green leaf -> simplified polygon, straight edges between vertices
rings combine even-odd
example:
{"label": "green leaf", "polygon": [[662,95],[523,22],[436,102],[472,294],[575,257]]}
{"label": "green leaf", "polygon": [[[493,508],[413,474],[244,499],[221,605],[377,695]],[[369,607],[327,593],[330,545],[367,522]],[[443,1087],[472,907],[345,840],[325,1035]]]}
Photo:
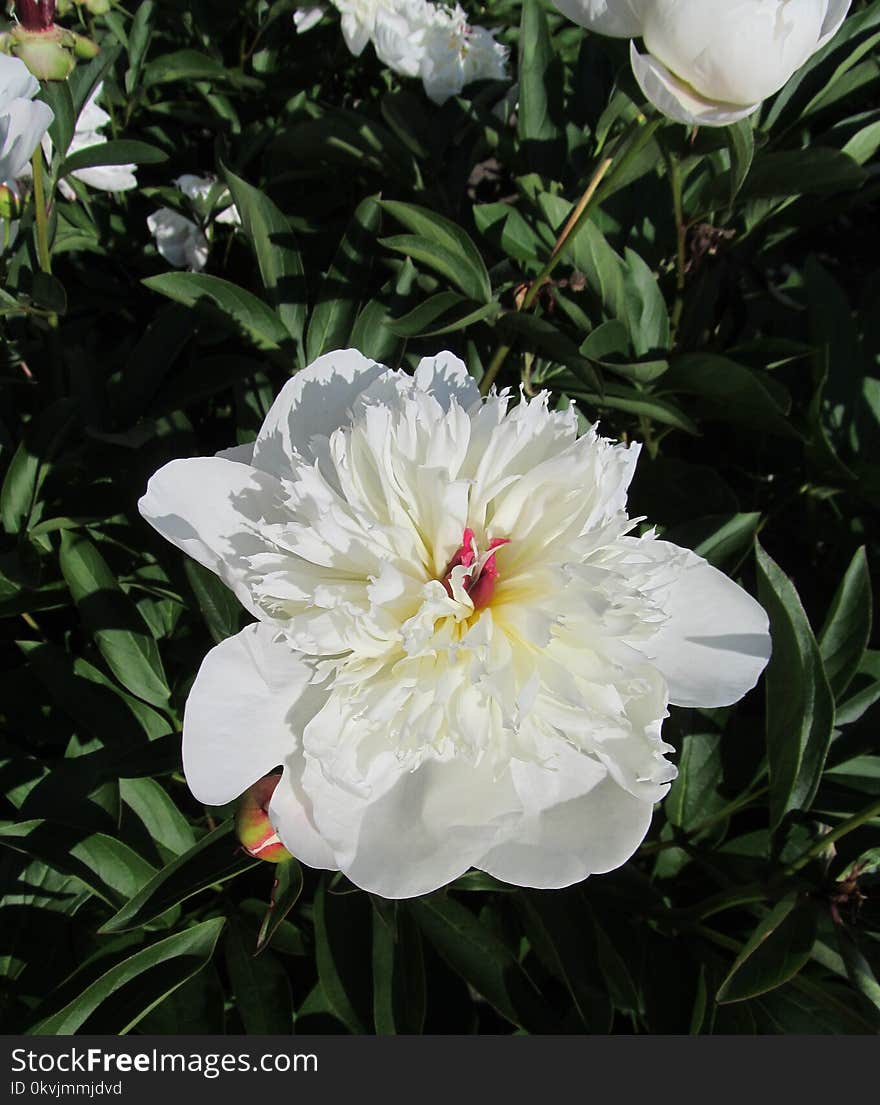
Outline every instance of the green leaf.
{"label": "green leaf", "polygon": [[152,705],[162,707],[166,705],[170,694],[156,643],[136,607],[125,594],[96,546],[85,537],[64,530],[61,537],[60,566],[84,625],[90,633],[109,668],[125,688]]}
{"label": "green leaf", "polygon": [[597,956],[596,941],[591,912],[582,898],[579,889],[562,891],[524,892],[518,896],[517,903],[523,913],[526,933],[530,943],[544,966],[565,985],[574,1004],[574,1010],[585,1031],[593,1033],[607,1033],[613,1016],[613,1010],[603,986]]}
{"label": "green leaf", "polygon": [[260,953],[270,942],[299,898],[303,887],[303,873],[300,864],[293,858],[277,864],[275,868],[275,876],[270,903],[261,924],[258,934],[255,954]]}
{"label": "green leaf", "polygon": [[727,358],[705,353],[677,356],[663,379],[663,392],[680,393],[696,396],[699,413],[708,421],[719,420],[785,437],[796,438],[798,434],[787,417],[789,402],[787,395],[765,374],[758,373]]}
{"label": "green leaf", "polygon": [[71,1035],[79,1031],[98,1010],[103,1014],[102,1028],[107,1032],[120,1035],[128,1033],[151,1010],[204,966],[210,959],[225,920],[219,916],[152,944],[112,967],[58,1012],[37,1023],[28,1032],[34,1035]]}
{"label": "green leaf", "polygon": [[196,841],[190,824],[160,784],[153,778],[119,779],[120,799],[130,808],[141,821],[152,839],[173,855],[181,855],[194,846]]}
{"label": "green leaf", "polygon": [[240,631],[241,627],[242,607],[234,593],[221,582],[217,575],[194,560],[187,558],[184,563],[184,569],[200,610],[210,633],[215,642],[219,643]]}
{"label": "green leaf", "polygon": [[551,41],[546,12],[539,0],[523,0],[519,40],[519,103],[517,113],[517,129],[521,147],[529,165],[533,170],[556,177],[557,162],[561,153],[559,128],[555,122],[560,113],[563,75],[559,57]]}
{"label": "green leaf", "polygon": [[767,705],[766,741],[770,784],[770,828],[775,829],[789,810],[809,809],[819,783],[830,743],[834,720],[834,703],[817,643],[794,585],[758,543],[757,554],[759,599],[769,616],[773,652],[765,674]]}
{"label": "green leaf", "polygon": [[101,928],[101,933],[116,933],[128,931],[144,926],[173,906],[188,899],[208,887],[225,882],[261,862],[242,852],[235,842],[232,823],[230,819],[206,835],[198,843],[158,872],[111,918]]}
{"label": "green leaf", "polygon": [[326,881],[322,880],[315,894],[314,913],[317,969],[322,988],[330,1009],[352,1034],[366,1034],[369,1015],[363,992],[365,988],[364,966],[353,937],[363,931],[352,926],[353,915],[357,915],[360,924],[368,919],[361,916],[359,907],[364,903],[350,901],[358,895],[327,895]]}
{"label": "green leaf", "polygon": [[872,622],[873,599],[869,568],[863,545],[856,552],[833,598],[825,624],[819,635],[819,645],[826,674],[835,700],[839,700],[850,684],[860,665],[870,638]]}
{"label": "green leaf", "polygon": [[49,128],[49,133],[56,154],[63,158],[67,152],[74,134],[77,114],[72,95],[69,81],[43,81],[38,98],[49,105],[54,114],[54,119]]}
{"label": "green leaf", "polygon": [[722,778],[721,734],[709,732],[690,733],[684,738],[678,763],[678,774],[671,787],[664,804],[665,813],[670,824],[688,832],[700,822],[709,817],[725,804],[718,791]]}
{"label": "green leaf", "polygon": [[381,223],[381,209],[375,197],[367,197],[357,206],[344,238],[340,243],[330,268],[321,284],[309,322],[307,338],[307,361],[310,363],[325,352],[347,347],[360,300],[365,291],[372,264],[373,248]]}
{"label": "green leaf", "polygon": [[797,894],[790,894],[779,902],[775,907],[757,926],[718,989],[715,1000],[720,1004],[742,1001],[771,991],[792,979],[808,961],[815,943],[817,932],[817,917],[815,908],[811,902],[798,903]]}
{"label": "green leaf", "polygon": [[399,910],[396,903],[373,898],[372,930],[373,1014],[376,1034],[419,1034],[424,1024],[426,995],[424,962],[420,933],[411,916],[404,910]]}
{"label": "green leaf", "polygon": [[783,197],[801,195],[821,195],[853,190],[861,187],[867,178],[866,171],[851,157],[839,150],[812,145],[808,149],[763,153],[754,160],[751,171],[742,188],[742,196],[749,199]]}
{"label": "green leaf", "polygon": [[104,833],[85,834],[69,826],[59,832],[59,825],[43,820],[31,820],[12,823],[0,823],[0,842],[77,878],[95,894],[113,907],[136,894],[155,873],[155,868],[124,843]]}
{"label": "green leaf", "polygon": [[229,72],[223,64],[206,55],[191,49],[186,49],[156,57],[145,68],[142,79],[144,87],[179,80],[212,80],[225,81],[229,79]]}
{"label": "green leaf", "polygon": [[839,949],[846,968],[847,974],[853,986],[880,1012],[880,985],[870,964],[860,949],[852,930],[841,924],[836,924],[835,929]]}
{"label": "green leaf", "polygon": [[410,230],[411,234],[385,240],[383,244],[422,261],[443,274],[467,296],[481,303],[488,303],[492,299],[491,284],[481,254],[472,240],[456,223],[425,208],[396,201],[382,201],[380,206]]}
{"label": "green leaf", "polygon": [[673,402],[630,387],[610,383],[606,383],[600,393],[584,391],[579,383],[575,381],[570,385],[559,380],[554,383],[590,407],[603,408],[622,411],[639,416],[643,416],[693,435],[698,436],[700,431],[695,423]]}
{"label": "green leaf", "polygon": [[505,945],[464,906],[441,894],[406,901],[406,908],[411,912],[425,936],[445,961],[490,1003],[500,1015],[513,1024],[531,1031],[549,1031],[557,1021],[530,978]]}
{"label": "green leaf", "polygon": [[223,170],[233,200],[242,220],[242,227],[254,250],[265,290],[285,327],[301,349],[305,327],[306,313],[305,277],[300,253],[288,220],[271,200],[262,192],[246,182],[228,169]]}
{"label": "green leaf", "polygon": [[729,203],[732,205],[748,175],[754,157],[755,145],[751,118],[746,118],[725,128],[725,135],[727,139],[731,162]]}
{"label": "green leaf", "polygon": [[271,308],[250,292],[221,278],[199,273],[171,272],[144,279],[143,283],[148,288],[186,306],[207,305],[218,310],[236,326],[259,349],[273,351],[289,341],[290,336],[286,328]]}
{"label": "green leaf", "polygon": [[256,957],[248,948],[240,922],[230,924],[224,940],[224,956],[238,1012],[246,1033],[250,1035],[289,1035],[293,1032],[294,1013],[290,983],[286,972],[280,961],[269,951]]}
{"label": "green leaf", "polygon": [[79,149],[64,160],[59,170],[59,176],[65,176],[84,169],[109,165],[142,164],[155,164],[168,160],[167,153],[147,143],[131,140],[112,140]]}
{"label": "green leaf", "polygon": [[594,367],[580,352],[575,342],[553,323],[546,318],[523,312],[510,312],[499,318],[497,329],[511,341],[518,339],[524,342],[526,347],[564,365],[578,375],[579,386],[602,391],[602,384]]}

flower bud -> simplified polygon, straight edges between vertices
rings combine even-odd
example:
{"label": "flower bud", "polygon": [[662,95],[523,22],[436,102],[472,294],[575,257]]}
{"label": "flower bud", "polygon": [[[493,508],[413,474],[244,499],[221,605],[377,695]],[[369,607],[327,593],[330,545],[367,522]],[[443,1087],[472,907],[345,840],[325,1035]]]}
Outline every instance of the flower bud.
{"label": "flower bud", "polygon": [[47,31],[29,31],[17,25],[11,32],[11,52],[23,62],[34,76],[41,80],[65,81],[75,67],[75,58],[65,47],[62,40],[64,35],[60,28],[53,28]]}
{"label": "flower bud", "polygon": [[14,220],[20,218],[22,207],[22,202],[21,197],[17,190],[12,186],[8,184],[4,184],[0,186],[0,219],[7,220]]}
{"label": "flower bud", "polygon": [[235,826],[237,837],[244,848],[251,856],[273,863],[278,863],[290,859],[291,855],[282,843],[269,818],[268,808],[271,797],[281,777],[276,774],[266,776],[249,788],[241,797],[235,818]]}

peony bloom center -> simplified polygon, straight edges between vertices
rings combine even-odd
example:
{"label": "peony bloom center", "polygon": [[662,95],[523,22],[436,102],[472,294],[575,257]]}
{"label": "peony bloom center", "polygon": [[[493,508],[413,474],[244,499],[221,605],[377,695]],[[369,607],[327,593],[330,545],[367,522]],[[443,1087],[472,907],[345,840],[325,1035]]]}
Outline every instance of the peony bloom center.
{"label": "peony bloom center", "polygon": [[496,559],[496,549],[510,542],[510,538],[498,538],[490,540],[486,552],[480,555],[473,530],[468,527],[463,532],[462,543],[451,559],[444,574],[443,583],[448,595],[454,598],[453,573],[458,566],[467,570],[457,580],[471,599],[475,612],[488,606],[491,602],[499,575]]}

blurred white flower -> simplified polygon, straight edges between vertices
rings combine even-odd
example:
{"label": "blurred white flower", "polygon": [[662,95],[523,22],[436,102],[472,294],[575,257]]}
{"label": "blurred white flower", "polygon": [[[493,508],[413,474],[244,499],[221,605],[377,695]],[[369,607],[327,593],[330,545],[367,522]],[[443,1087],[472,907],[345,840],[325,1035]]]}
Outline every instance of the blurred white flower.
{"label": "blurred white flower", "polygon": [[[96,103],[103,90],[102,81],[95,88],[79,115],[68,152],[68,156],[82,149],[107,143],[108,139],[101,131],[110,122],[111,116]],[[136,164],[118,164],[75,170],[72,175],[90,187],[109,192],[121,192],[137,187]],[[59,190],[68,200],[76,200],[76,193],[63,178],[59,183]],[[44,146],[47,150],[47,156],[51,157],[51,141],[47,136],[44,140]]]}
{"label": "blurred white flower", "polygon": [[457,4],[454,8],[438,7],[424,38],[425,52],[420,73],[428,98],[441,104],[451,97],[459,94],[466,85],[476,80],[491,79],[503,79],[506,75],[508,49],[494,40],[494,33],[485,28],[468,24],[466,12]]}
{"label": "blurred white flower", "polygon": [[412,78],[420,76],[425,56],[425,36],[436,17],[437,7],[426,0],[384,0],[377,10],[373,39],[374,49],[380,61],[398,74]]}
{"label": "blurred white flower", "polygon": [[39,91],[40,85],[21,60],[0,53],[0,182],[12,182],[23,175],[30,160],[54,118],[54,112],[45,104],[33,99]]}
{"label": "blurred white flower", "polygon": [[186,268],[198,272],[204,268],[208,260],[209,244],[206,235],[196,223],[171,208],[163,207],[150,215],[147,220],[149,230],[155,240],[158,253],[175,268]]}
{"label": "blurred white flower", "polygon": [[296,31],[300,34],[304,34],[318,24],[321,20],[326,10],[326,6],[320,3],[319,5],[304,7],[296,9],[293,14],[293,19]]}
{"label": "blurred white flower", "polygon": [[427,893],[475,866],[513,884],[558,888],[623,864],[640,843],[675,771],[660,733],[668,704],[711,707],[732,704],[755,684],[770,655],[766,613],[746,592],[695,554],[652,536],[634,537],[625,499],[640,449],[579,432],[575,411],[550,411],[546,393],[513,406],[507,392],[482,401],[463,364],[449,352],[421,361],[413,378],[349,350],[326,355],[285,384],[254,442],[211,457],[172,461],[153,476],[138,508],[164,537],[221,577],[257,621],[209,652],[191,690],[184,716],[183,757],[189,788],[205,804],[225,804],[280,764],[284,771],[268,805],[269,819],[286,847],[309,866],[342,871],[358,886],[392,899]]}
{"label": "blurred white flower", "polygon": [[[205,203],[218,182],[213,176],[201,177],[191,174],[183,174],[174,181],[179,190],[191,201],[195,203]],[[211,214],[211,220],[223,224],[237,226],[241,225],[240,216],[236,207],[228,202],[230,198],[228,191],[224,188],[217,197],[217,203],[222,206],[222,210],[216,215]]]}
{"label": "blurred white flower", "polygon": [[765,98],[780,90],[794,73],[837,32],[851,4],[848,0],[715,0],[553,0],[557,7],[574,21],[603,34],[643,38],[647,52],[643,54],[631,43],[631,59],[634,73],[646,97],[667,116],[682,123],[719,126],[733,123],[755,112]]}
{"label": "blurred white flower", "polygon": [[[191,202],[198,222],[164,206],[148,218],[147,223],[160,255],[175,267],[199,271],[206,266],[210,245],[210,226],[215,222],[236,227],[241,225],[240,215],[234,204],[229,203],[230,197],[226,188],[218,189],[216,178],[211,176],[203,177],[192,174],[183,174],[174,181],[175,186]],[[203,209],[213,194],[221,209],[217,215]]]}
{"label": "blurred white flower", "polygon": [[340,12],[342,33],[347,46],[353,55],[359,56],[372,38],[375,27],[377,12],[383,0],[332,0],[333,6]]}

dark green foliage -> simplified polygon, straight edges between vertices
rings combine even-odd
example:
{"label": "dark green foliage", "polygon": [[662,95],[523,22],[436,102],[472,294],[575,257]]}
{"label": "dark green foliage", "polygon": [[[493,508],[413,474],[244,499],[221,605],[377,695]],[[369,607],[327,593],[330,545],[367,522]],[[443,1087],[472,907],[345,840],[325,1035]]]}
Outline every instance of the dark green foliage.
{"label": "dark green foliage", "polygon": [[[627,73],[623,43],[584,34],[541,0],[490,0],[473,18],[500,29],[519,79],[518,109],[505,81],[472,87],[440,108],[381,68],[370,50],[352,59],[332,14],[304,38],[293,33],[290,2],[190,0],[128,5],[94,21],[102,55],[44,93],[54,109],[55,171],[137,161],[139,188],[113,200],[68,176],[80,198],[53,206],[51,274],[38,272],[30,210],[1,261],[0,520],[0,774],[0,1029],[7,1032],[537,1032],[848,1033],[880,1030],[880,752],[876,732],[880,650],[872,646],[872,569],[880,550],[880,299],[876,40],[880,0],[856,4],[840,35],[752,119],[727,129],[631,131],[642,104]],[[680,771],[641,848],[624,868],[562,891],[515,890],[476,872],[421,900],[388,903],[294,862],[277,870],[238,851],[228,811],[196,803],[181,776],[180,735],[185,700],[203,655],[248,618],[214,576],[163,543],[136,514],[147,478],[165,461],[249,442],[286,377],[325,351],[349,345],[404,368],[447,346],[465,358],[477,379],[506,344],[498,385],[550,391],[609,436],[645,442],[629,509],[739,580],[769,611],[775,652],[759,688],[729,710],[672,711],[664,729]],[[215,223],[206,272],[172,271],[153,249],[145,218],[160,206],[182,206],[172,179],[186,172],[214,175],[241,212],[240,232]],[[529,310],[516,310],[593,173],[608,154],[623,168],[605,178],[592,213]],[[78,111],[99,78],[113,119],[109,144],[66,156]]]}

